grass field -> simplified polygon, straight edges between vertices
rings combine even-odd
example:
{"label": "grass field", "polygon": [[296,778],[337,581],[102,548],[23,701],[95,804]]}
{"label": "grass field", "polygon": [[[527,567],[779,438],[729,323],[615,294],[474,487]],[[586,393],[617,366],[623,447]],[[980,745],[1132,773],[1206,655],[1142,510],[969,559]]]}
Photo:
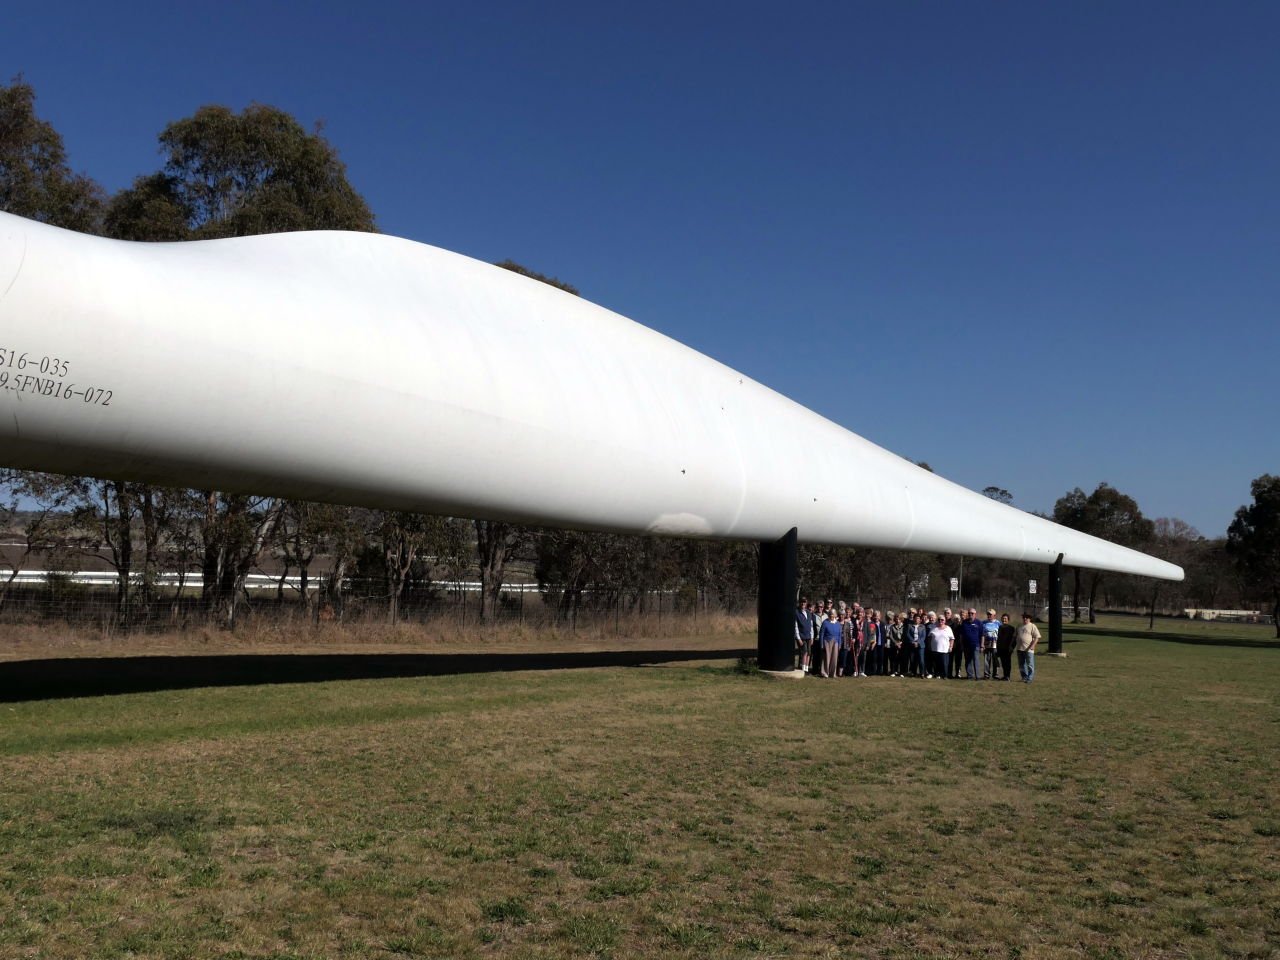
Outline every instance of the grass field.
{"label": "grass field", "polygon": [[1157,618],[1152,629],[1146,616],[1100,614],[1097,624],[1073,624],[1068,618],[1064,625],[1064,633],[1070,638],[1077,636],[1085,637],[1100,634],[1138,639],[1151,638],[1205,645],[1221,645],[1251,647],[1273,647],[1280,649],[1275,626],[1268,624],[1231,623],[1218,621],[1188,620],[1183,618]]}
{"label": "grass field", "polygon": [[644,667],[469,674],[199,689],[0,704],[0,957],[960,957],[1275,957],[1280,940],[1280,648],[1171,642],[1082,631],[1068,634],[1067,659],[1040,657],[1037,682],[973,684],[886,679],[782,682],[741,674],[725,659]]}

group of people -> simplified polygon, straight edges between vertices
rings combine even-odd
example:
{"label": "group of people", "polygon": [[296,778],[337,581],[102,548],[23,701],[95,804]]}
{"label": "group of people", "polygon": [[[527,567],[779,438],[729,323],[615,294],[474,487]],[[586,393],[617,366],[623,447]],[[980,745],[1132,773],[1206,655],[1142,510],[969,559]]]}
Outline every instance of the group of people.
{"label": "group of people", "polygon": [[840,601],[824,600],[811,607],[807,598],[801,599],[796,612],[795,641],[800,670],[822,678],[884,676],[935,679],[1011,680],[1013,655],[1017,655],[1020,679],[1031,684],[1035,671],[1035,650],[1041,636],[1029,613],[1022,613],[1022,624],[1015,628],[1007,613],[997,618],[995,609],[987,609],[985,621],[979,618],[977,609],[938,612],[912,609],[903,613],[883,612]]}

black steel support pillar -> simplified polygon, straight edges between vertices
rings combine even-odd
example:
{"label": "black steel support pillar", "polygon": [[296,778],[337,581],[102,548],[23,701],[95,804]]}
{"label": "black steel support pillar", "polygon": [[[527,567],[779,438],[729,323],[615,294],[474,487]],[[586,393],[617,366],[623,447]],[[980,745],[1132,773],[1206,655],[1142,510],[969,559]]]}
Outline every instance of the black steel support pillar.
{"label": "black steel support pillar", "polygon": [[760,543],[759,558],[758,623],[758,665],[762,670],[787,671],[795,668],[795,612],[797,581],[797,529],[793,528],[778,541]]}
{"label": "black steel support pillar", "polygon": [[1063,555],[1059,554],[1056,561],[1049,568],[1049,612],[1049,632],[1048,653],[1060,655],[1063,651],[1062,590],[1062,575]]}

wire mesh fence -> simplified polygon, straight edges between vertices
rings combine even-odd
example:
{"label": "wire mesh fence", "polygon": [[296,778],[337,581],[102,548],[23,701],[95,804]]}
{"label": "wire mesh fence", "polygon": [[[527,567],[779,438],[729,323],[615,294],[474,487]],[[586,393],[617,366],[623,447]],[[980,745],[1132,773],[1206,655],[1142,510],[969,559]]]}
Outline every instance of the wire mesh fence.
{"label": "wire mesh fence", "polygon": [[[21,576],[0,577],[0,624],[62,624],[111,632],[164,632],[216,625],[302,627],[311,624],[448,624],[452,630],[513,625],[606,635],[660,636],[713,631],[724,618],[754,618],[757,597],[740,590],[720,594],[691,584],[666,589],[598,588],[571,589],[559,584],[507,583],[486,605],[479,581],[409,580],[395,593],[385,577],[344,577],[339,583],[325,575],[303,578],[285,573],[250,575],[232,603],[207,596],[197,574],[165,574],[149,584],[138,580],[122,592],[114,575],[102,572],[25,571]],[[1026,606],[1027,597],[914,598],[866,596],[856,599],[864,607],[888,612],[990,609],[1016,617],[1027,609],[1038,619],[1048,618],[1045,604]],[[1266,624],[1272,618],[1260,612],[1240,619],[1230,610],[1231,618]],[[1077,616],[1069,597],[1063,605],[1063,621],[1071,623]],[[1089,620],[1089,607],[1081,606],[1080,619]]]}
{"label": "wire mesh fence", "polygon": [[[680,590],[569,590],[562,586],[527,583],[503,584],[495,601],[484,605],[478,581],[411,581],[395,594],[384,578],[345,578],[338,584],[324,576],[310,578],[304,586],[296,577],[256,575],[236,597],[232,617],[237,624],[386,623],[447,621],[453,625],[518,623],[536,627],[556,626],[568,630],[621,631],[624,622],[630,632],[661,634],[677,628],[694,629],[719,617],[754,614],[755,596],[725,598],[692,588]],[[197,577],[133,584],[123,592],[113,577],[41,572],[0,585],[0,623],[64,624],[108,630],[153,631],[179,630],[227,620],[229,605],[207,596]]]}

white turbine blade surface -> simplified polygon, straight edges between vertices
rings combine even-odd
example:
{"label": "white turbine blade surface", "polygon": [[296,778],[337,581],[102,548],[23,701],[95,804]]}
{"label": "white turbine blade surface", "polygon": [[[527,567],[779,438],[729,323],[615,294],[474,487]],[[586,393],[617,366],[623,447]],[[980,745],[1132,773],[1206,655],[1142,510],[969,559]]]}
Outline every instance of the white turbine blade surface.
{"label": "white turbine blade surface", "polygon": [[[943,552],[1050,563],[1061,553],[1066,564],[1181,580],[1179,567],[1007,507],[927,472],[723,365],[644,326],[535,280],[431,246],[371,233],[313,232],[182,243],[142,244],[89,237],[0,213],[0,465],[609,531],[770,540],[797,526],[802,541]],[[804,470],[789,454],[807,450]]]}

